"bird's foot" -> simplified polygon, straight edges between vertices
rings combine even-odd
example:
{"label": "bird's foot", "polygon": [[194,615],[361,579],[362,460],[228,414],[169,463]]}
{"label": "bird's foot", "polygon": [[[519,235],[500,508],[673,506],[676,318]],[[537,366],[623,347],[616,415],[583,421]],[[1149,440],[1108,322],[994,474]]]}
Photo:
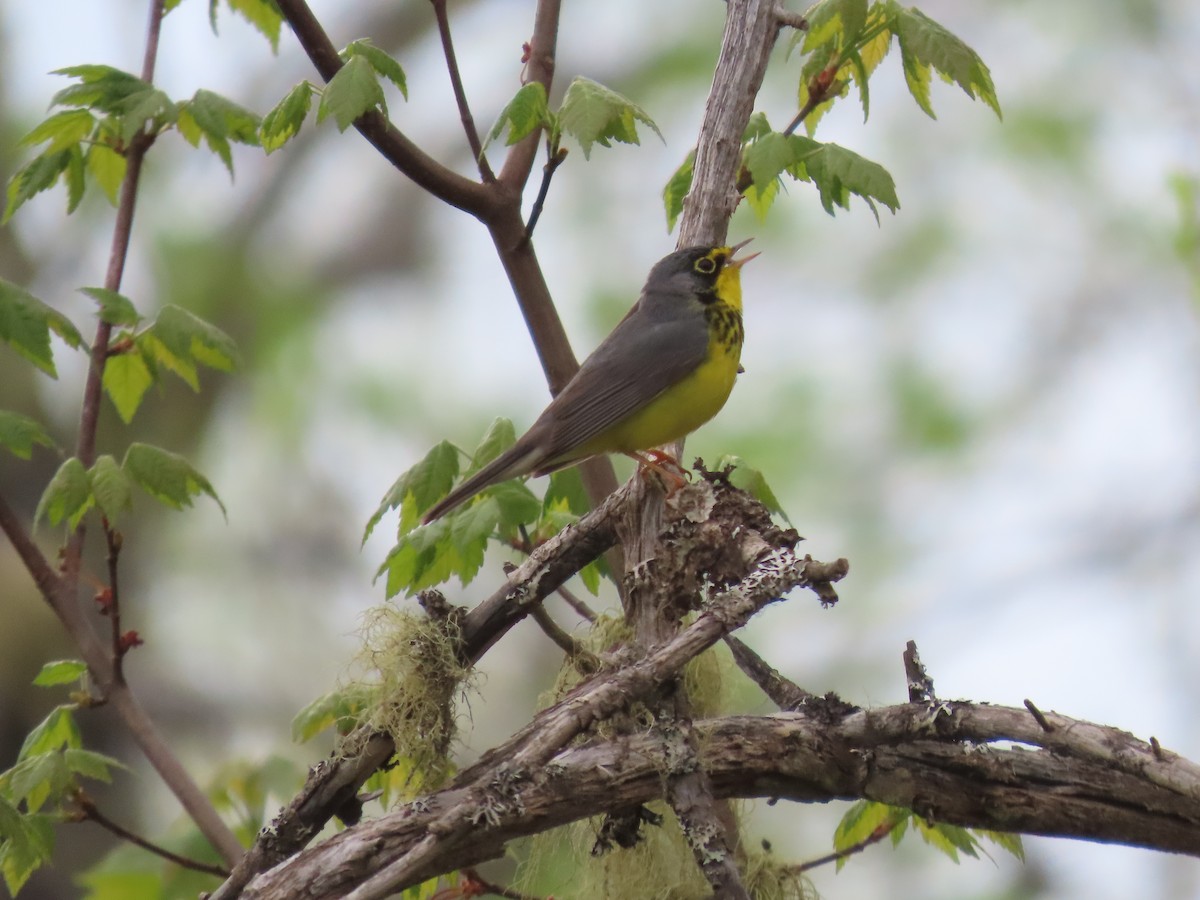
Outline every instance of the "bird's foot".
{"label": "bird's foot", "polygon": [[625,454],[639,462],[639,470],[645,478],[650,471],[658,475],[665,487],[668,498],[690,481],[691,473],[681,465],[677,459],[668,453],[657,449],[645,451],[630,451]]}

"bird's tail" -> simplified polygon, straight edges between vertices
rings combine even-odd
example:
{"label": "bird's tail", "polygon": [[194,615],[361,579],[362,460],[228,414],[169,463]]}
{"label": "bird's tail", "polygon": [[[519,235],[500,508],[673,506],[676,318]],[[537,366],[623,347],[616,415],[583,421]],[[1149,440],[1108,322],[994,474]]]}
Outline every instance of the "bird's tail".
{"label": "bird's tail", "polygon": [[422,524],[429,524],[468,500],[484,489],[500,482],[529,473],[541,460],[542,455],[539,449],[519,441],[510,448],[463,482],[438,503],[429,509],[422,518]]}

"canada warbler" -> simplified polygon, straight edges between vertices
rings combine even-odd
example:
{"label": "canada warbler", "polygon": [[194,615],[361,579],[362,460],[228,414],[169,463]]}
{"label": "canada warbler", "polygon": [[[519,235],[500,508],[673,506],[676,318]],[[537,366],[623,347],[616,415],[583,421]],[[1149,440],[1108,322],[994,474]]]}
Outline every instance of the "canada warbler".
{"label": "canada warbler", "polygon": [[530,473],[540,476],[602,453],[621,452],[657,469],[659,461],[679,464],[664,453],[653,452],[654,460],[640,453],[680,439],[711,419],[725,405],[738,371],[743,338],[740,267],[758,254],[735,260],[733,256],[746,242],[730,247],[692,247],[676,251],[659,261],[651,270],[638,302],[585,362],[524,435],[508,449],[463,482],[423,516],[426,525],[493,484]]}

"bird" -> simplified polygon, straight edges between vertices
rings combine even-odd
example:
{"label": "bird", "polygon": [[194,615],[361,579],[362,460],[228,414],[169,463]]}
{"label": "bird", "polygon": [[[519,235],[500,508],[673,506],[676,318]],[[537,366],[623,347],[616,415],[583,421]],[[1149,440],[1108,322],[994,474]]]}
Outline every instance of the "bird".
{"label": "bird", "polygon": [[744,336],[740,268],[759,254],[733,258],[748,240],[732,246],[696,246],[679,249],[654,264],[636,303],[515,444],[461,483],[423,515],[422,524],[430,524],[490,486],[522,475],[545,475],[599,454],[620,453],[636,458],[640,464],[662,472],[669,465],[679,472],[683,470],[669,454],[653,449],[681,439],[707,422],[726,404],[738,373]]}

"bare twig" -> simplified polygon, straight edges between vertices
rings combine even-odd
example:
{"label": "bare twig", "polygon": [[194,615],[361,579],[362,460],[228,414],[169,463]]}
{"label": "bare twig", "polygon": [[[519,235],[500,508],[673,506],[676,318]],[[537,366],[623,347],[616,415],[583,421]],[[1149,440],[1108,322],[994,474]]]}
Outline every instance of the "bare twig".
{"label": "bare twig", "polygon": [[446,7],[446,0],[431,0],[446,61],[449,76],[466,137],[484,183],[495,181],[495,177],[486,158],[464,90],[453,45]]}
{"label": "bare twig", "polygon": [[531,240],[537,223],[540,218],[554,172],[566,159],[568,152],[565,148],[552,149],[548,142],[547,147],[548,159],[543,168],[543,177],[526,225],[524,240],[527,242]]}
{"label": "bare twig", "polygon": [[829,863],[839,861],[861,852],[888,837],[898,825],[900,820],[886,822],[877,827],[869,836],[854,844],[824,856],[793,866],[787,867],[789,871],[795,874],[800,874]]}
{"label": "bare twig", "polygon": [[93,801],[80,790],[74,798],[77,808],[78,820],[94,822],[119,838],[184,868],[224,878],[230,874],[225,868],[196,860],[177,854],[134,833],[116,823],[100,812]]}
{"label": "bare twig", "polygon": [[806,702],[817,698],[813,694],[805,690],[783,676],[740,639],[728,634],[724,640],[731,650],[735,662],[743,672],[755,682],[778,708],[787,711],[799,710]]}
{"label": "bare twig", "polygon": [[[1038,724],[1044,731],[1049,732],[1053,731],[1053,727],[1039,708],[1035,706],[1031,700],[1025,699],[1023,703]],[[1151,741],[1153,747],[1156,743],[1156,741],[1152,737]]]}
{"label": "bare twig", "polygon": [[597,614],[587,603],[577,596],[569,589],[565,585],[561,585],[557,588],[557,592],[572,609],[580,616],[589,622],[594,623],[597,619]]}
{"label": "bare twig", "polygon": [[933,681],[920,660],[915,642],[910,640],[906,645],[906,649],[902,655],[906,676],[907,687],[910,703],[931,703],[936,702]]}
{"label": "bare twig", "polygon": [[582,645],[556,623],[546,610],[542,604],[537,604],[532,607],[530,615],[546,635],[570,657],[578,657],[586,653]]}

